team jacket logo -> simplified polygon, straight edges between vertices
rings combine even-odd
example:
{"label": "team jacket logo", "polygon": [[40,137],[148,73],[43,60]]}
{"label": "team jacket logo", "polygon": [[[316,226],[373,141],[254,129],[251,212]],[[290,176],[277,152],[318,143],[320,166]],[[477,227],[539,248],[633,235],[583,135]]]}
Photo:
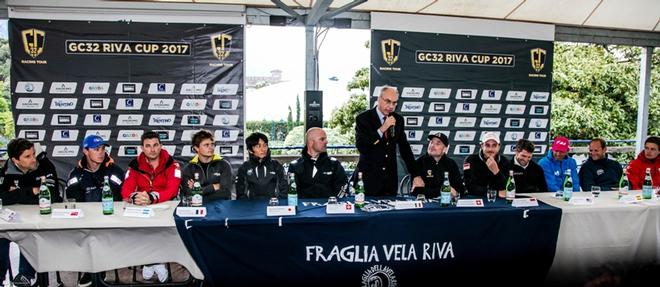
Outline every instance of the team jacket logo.
{"label": "team jacket logo", "polygon": [[33,29],[26,29],[21,32],[22,36],[23,44],[25,52],[33,58],[35,58],[43,52],[45,44],[45,32],[37,29],[31,28]]}
{"label": "team jacket logo", "polygon": [[386,39],[381,41],[381,48],[383,59],[390,66],[397,62],[399,55],[401,45],[400,41],[393,39]]}
{"label": "team jacket logo", "polygon": [[[221,34],[217,35],[211,36],[211,41],[213,53],[215,57],[222,61],[226,59],[230,54],[232,36],[225,34]],[[227,48],[224,46],[228,46]]]}
{"label": "team jacket logo", "polygon": [[539,48],[534,48],[536,49],[531,49],[530,53],[531,57],[531,63],[532,67],[536,72],[540,72],[544,67],[546,56],[546,50]]}

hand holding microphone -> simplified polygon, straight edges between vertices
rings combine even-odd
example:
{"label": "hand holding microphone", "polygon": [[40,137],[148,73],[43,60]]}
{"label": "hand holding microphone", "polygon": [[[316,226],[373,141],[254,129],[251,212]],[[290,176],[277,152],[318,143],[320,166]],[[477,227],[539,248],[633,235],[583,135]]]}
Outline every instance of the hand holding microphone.
{"label": "hand holding microphone", "polygon": [[386,132],[387,132],[389,137],[391,138],[395,136],[395,129],[396,119],[391,115],[390,115],[386,117],[381,128],[381,132],[385,133]]}

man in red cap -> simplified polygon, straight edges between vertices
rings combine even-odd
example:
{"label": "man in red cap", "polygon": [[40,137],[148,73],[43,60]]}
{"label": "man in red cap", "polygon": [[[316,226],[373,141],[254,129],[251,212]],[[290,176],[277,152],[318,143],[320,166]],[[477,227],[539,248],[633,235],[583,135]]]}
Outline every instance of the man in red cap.
{"label": "man in red cap", "polygon": [[650,136],[645,141],[644,150],[639,153],[636,159],[632,160],[627,168],[628,174],[628,178],[632,189],[637,190],[641,190],[645,178],[646,168],[650,168],[653,185],[660,185],[660,160],[658,157],[660,154],[660,137],[654,136]]}
{"label": "man in red cap", "polygon": [[545,157],[539,161],[539,165],[543,168],[544,174],[548,189],[551,192],[557,192],[558,190],[562,190],[565,171],[570,170],[572,182],[573,182],[573,191],[580,191],[580,184],[577,169],[576,161],[572,158],[567,156],[568,152],[570,149],[569,140],[562,136],[558,136],[554,140],[550,150]]}

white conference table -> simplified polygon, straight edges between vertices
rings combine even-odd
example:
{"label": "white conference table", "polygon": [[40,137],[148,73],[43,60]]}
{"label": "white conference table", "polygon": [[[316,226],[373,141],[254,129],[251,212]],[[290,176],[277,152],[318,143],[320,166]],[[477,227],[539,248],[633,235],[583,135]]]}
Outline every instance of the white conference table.
{"label": "white conference table", "polygon": [[[628,266],[652,262],[660,262],[660,201],[657,197],[650,200],[644,200],[640,203],[628,204],[618,202],[617,192],[601,192],[600,196],[594,199],[593,205],[573,205],[561,199],[554,198],[553,193],[545,193],[523,194],[532,196],[548,204],[563,209],[554,261],[548,275],[548,283],[583,283],[603,266],[614,264]],[[591,196],[591,192],[581,192],[572,194],[579,197],[586,197]],[[641,194],[641,191],[632,191],[631,194]]]}
{"label": "white conference table", "polygon": [[[101,202],[76,203],[78,209],[83,209],[84,217],[76,219],[54,219],[49,215],[40,215],[37,205],[12,205],[3,207],[16,211],[19,215],[16,220],[9,222],[0,219],[0,236],[8,239],[18,244],[22,253],[38,272],[67,271],[90,272],[98,272],[120,268],[155,263],[175,262],[184,266],[196,279],[203,279],[203,274],[189,254],[178,233],[174,222],[173,213],[178,202],[172,201],[154,205],[155,216],[147,218],[122,217],[124,206],[129,204],[122,202],[115,202],[115,215],[102,215]],[[53,208],[62,208],[63,203],[55,203]]]}

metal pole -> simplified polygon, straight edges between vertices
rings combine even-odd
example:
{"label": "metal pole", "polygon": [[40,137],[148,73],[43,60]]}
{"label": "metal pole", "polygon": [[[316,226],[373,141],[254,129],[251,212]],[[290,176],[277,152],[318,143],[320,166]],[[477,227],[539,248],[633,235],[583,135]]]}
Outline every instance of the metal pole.
{"label": "metal pole", "polygon": [[636,137],[637,139],[635,156],[644,149],[644,141],[646,140],[648,133],[648,119],[650,96],[650,85],[652,58],[654,47],[642,47],[642,51],[640,57],[640,76],[638,92],[638,103],[637,126]]}

